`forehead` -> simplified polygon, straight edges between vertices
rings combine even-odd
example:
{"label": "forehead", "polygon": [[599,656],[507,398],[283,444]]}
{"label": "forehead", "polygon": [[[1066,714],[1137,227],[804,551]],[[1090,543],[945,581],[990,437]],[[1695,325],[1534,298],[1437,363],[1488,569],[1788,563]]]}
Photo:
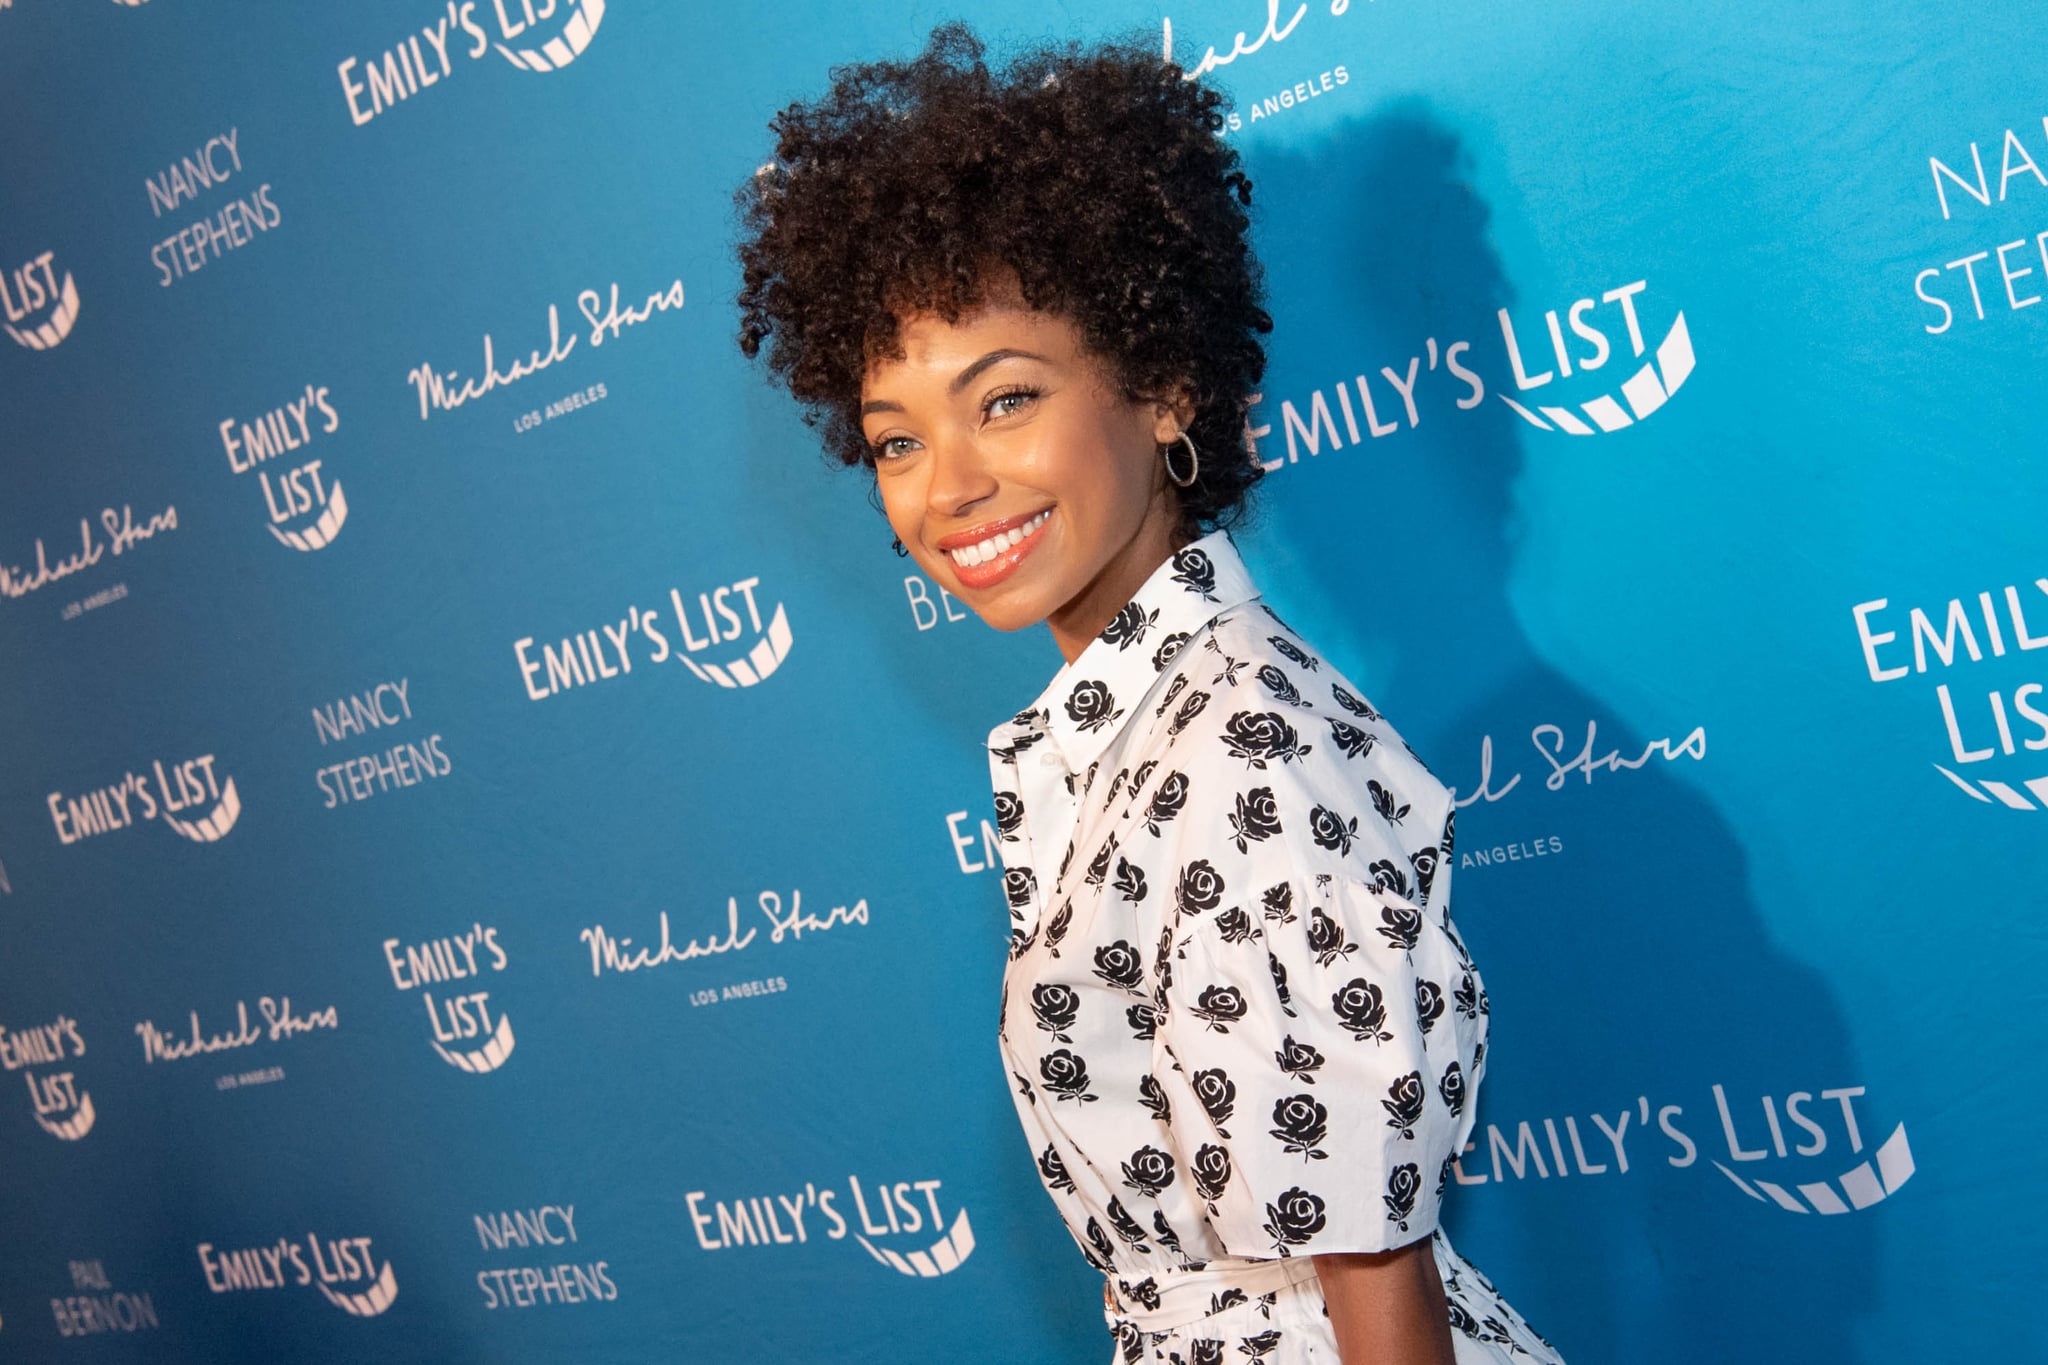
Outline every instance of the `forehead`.
{"label": "forehead", "polygon": [[897,354],[870,357],[864,370],[863,396],[873,396],[886,387],[923,383],[946,383],[966,367],[993,350],[1029,351],[1055,364],[1076,364],[1086,360],[1077,328],[1062,316],[1010,302],[990,302],[965,311],[951,321],[934,311],[914,311],[898,317]]}

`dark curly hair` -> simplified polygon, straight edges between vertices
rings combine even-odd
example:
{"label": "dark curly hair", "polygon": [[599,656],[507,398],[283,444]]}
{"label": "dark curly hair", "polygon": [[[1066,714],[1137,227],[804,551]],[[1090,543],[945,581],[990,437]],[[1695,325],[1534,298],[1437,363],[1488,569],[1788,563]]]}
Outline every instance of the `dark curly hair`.
{"label": "dark curly hair", "polygon": [[1035,47],[992,72],[974,33],[960,23],[938,26],[916,60],[837,67],[821,100],[790,105],[772,120],[776,154],[735,195],[743,222],[740,348],[751,358],[769,346],[768,366],[823,430],[828,453],[849,466],[872,462],[858,412],[867,359],[900,355],[898,316],[928,309],[951,321],[981,303],[1002,267],[1013,273],[1027,306],[1064,317],[1112,371],[1126,399],[1162,395],[1185,383],[1196,406],[1188,431],[1201,453],[1198,482],[1178,493],[1182,529],[1191,536],[1235,520],[1261,470],[1246,445],[1245,412],[1266,365],[1259,334],[1271,331],[1260,269],[1247,241],[1251,187],[1235,151],[1221,140],[1223,96],[1133,39]]}

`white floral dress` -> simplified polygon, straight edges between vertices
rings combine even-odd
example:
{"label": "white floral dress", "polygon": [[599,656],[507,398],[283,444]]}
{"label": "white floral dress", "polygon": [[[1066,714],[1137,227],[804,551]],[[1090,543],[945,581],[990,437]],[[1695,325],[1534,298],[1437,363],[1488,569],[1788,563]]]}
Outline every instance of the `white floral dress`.
{"label": "white floral dress", "polygon": [[1432,1234],[1459,1362],[1559,1362],[1556,1353],[1442,1237],[1437,1220],[1452,1161],[1470,1134],[1488,1027],[1486,991],[1447,913],[1454,811],[1448,793],[1369,703],[1263,605],[1228,534],[1217,530],[1174,555],[1035,702],[990,734],[991,771],[1013,929],[999,1031],[1019,1114],[1046,1186],[1085,1257],[1105,1274],[1105,1312],[1124,1362],[1337,1363],[1339,1358],[1311,1256],[1392,1249]]}

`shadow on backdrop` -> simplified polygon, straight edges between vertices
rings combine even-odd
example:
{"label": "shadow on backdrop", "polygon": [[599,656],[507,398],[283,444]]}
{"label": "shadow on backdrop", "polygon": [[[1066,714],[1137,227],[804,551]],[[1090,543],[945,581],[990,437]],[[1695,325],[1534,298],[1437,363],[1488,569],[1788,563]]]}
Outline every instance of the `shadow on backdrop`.
{"label": "shadow on backdrop", "polygon": [[[1535,461],[1640,458],[1627,432],[1587,442],[1532,431],[1495,396],[1506,388],[1496,311],[1515,303],[1458,135],[1415,102],[1344,123],[1310,145],[1256,149],[1248,157],[1277,328],[1259,421],[1273,423],[1260,454],[1285,455],[1280,404],[1424,353],[1424,338],[1471,340],[1488,396],[1468,411],[1445,399],[1387,437],[1299,458],[1263,484],[1259,520],[1241,537],[1261,562],[1293,567],[1263,584],[1278,609],[1356,675],[1459,799],[1480,790],[1480,738],[1491,736],[1495,794],[1459,814],[1453,910],[1490,988],[1494,1028],[1475,1141],[1450,1207],[1450,1235],[1572,1363],[1853,1360],[1854,1320],[1872,1308],[1881,1207],[1834,1217],[1796,1214],[1746,1193],[1714,1164],[1785,1187],[1837,1177],[1872,1157],[1891,1120],[1820,1093],[1862,1084],[1845,1025],[1826,981],[1774,943],[1736,835],[1684,775],[1690,756],[1546,785],[1554,769],[1531,741],[1537,726],[1559,726],[1567,763],[1596,725],[1595,752],[1635,757],[1667,733],[1674,748],[1704,716],[1658,714],[1644,732],[1538,655],[1509,602],[1525,432]],[[1562,851],[1534,860],[1475,865],[1475,851],[1552,840]],[[1826,1143],[1790,1122],[1783,1106],[1795,1091]],[[1643,267],[1596,260],[1559,271],[1564,277]],[[1488,1125],[1497,1127],[1525,1174],[1491,1152]],[[1593,1115],[1619,1131],[1626,1172]],[[1601,554],[1595,532],[1564,553]],[[1599,613],[1589,602],[1558,604],[1559,615]],[[1774,1150],[1764,1097],[1787,1146]],[[1380,387],[1382,419],[1400,406]],[[1526,1121],[1534,1156],[1517,1145]]]}

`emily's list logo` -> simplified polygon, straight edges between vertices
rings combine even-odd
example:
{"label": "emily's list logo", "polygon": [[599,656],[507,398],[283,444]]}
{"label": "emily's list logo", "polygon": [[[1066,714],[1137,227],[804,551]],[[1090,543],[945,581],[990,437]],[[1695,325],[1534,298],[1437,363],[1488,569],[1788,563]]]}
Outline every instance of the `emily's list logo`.
{"label": "emily's list logo", "polygon": [[1930,673],[1944,677],[1926,697],[1940,716],[1954,769],[1937,761],[1931,766],[1952,784],[1979,803],[2026,811],[2048,810],[2048,699],[2042,672],[2026,669],[2025,655],[2048,646],[2048,576],[2027,583],[2013,582],[1950,598],[1934,606],[1896,606],[1886,597],[1855,604],[1851,611],[1869,678],[1878,685],[1906,681],[1923,688]]}
{"label": "emily's list logo", "polygon": [[509,958],[499,944],[497,928],[476,923],[463,932],[411,945],[392,937],[381,944],[394,985],[401,992],[418,990],[430,1021],[432,1048],[447,1064],[473,1074],[486,1074],[502,1067],[517,1044],[508,1015],[492,1009],[489,990],[474,989],[487,971],[494,976],[506,968]]}
{"label": "emily's list logo", "polygon": [[255,470],[269,516],[268,529],[278,542],[300,552],[318,551],[333,542],[347,520],[348,508],[341,484],[331,471],[323,475],[321,458],[305,458],[302,452],[318,438],[334,434],[341,425],[327,386],[308,383],[300,394],[252,419],[224,418],[217,427],[230,467],[237,476]]}
{"label": "emily's list logo", "polygon": [[967,1209],[961,1205],[948,1222],[940,1179],[864,1185],[858,1176],[848,1176],[843,1190],[834,1184],[805,1186],[763,1195],[711,1201],[704,1190],[687,1192],[685,1199],[690,1221],[701,1250],[717,1251],[746,1246],[785,1246],[806,1244],[815,1236],[824,1241],[841,1241],[851,1235],[875,1261],[908,1277],[933,1278],[953,1272],[972,1254],[976,1244]]}
{"label": "emily's list logo", "polygon": [[86,1048],[76,1020],[60,1014],[52,1022],[14,1030],[0,1026],[0,1069],[22,1072],[30,1093],[34,1117],[40,1128],[63,1141],[77,1141],[90,1132],[97,1118],[90,1093],[79,1087],[74,1071],[53,1069],[85,1054]]}
{"label": "emily's list logo", "polygon": [[540,702],[567,690],[631,675],[636,657],[649,665],[678,662],[699,680],[725,688],[753,687],[774,673],[788,655],[794,637],[781,601],[769,608],[756,597],[760,576],[751,576],[686,595],[680,587],[669,590],[670,613],[630,605],[620,618],[548,643],[526,636],[514,642],[515,657],[529,699]]}
{"label": "emily's list logo", "polygon": [[21,347],[43,351],[59,345],[72,331],[79,309],[78,292],[71,274],[66,270],[60,281],[53,266],[54,252],[46,251],[11,270],[0,270],[0,313],[5,313],[4,330]]}
{"label": "emily's list logo", "polygon": [[310,1232],[303,1240],[284,1238],[262,1246],[224,1250],[206,1242],[195,1247],[208,1289],[215,1295],[314,1284],[329,1302],[351,1316],[370,1317],[384,1313],[398,1295],[398,1285],[389,1259],[379,1266],[369,1237],[323,1238]]}
{"label": "emily's list logo", "polygon": [[336,68],[351,121],[360,128],[406,100],[422,95],[458,71],[457,59],[476,61],[494,52],[521,71],[548,73],[565,69],[587,50],[604,20],[605,0],[449,0],[442,9],[428,11],[432,20],[400,38],[393,46],[370,58],[346,57]]}
{"label": "emily's list logo", "polygon": [[224,839],[236,823],[242,808],[233,778],[216,774],[214,755],[208,754],[181,762],[153,761],[147,771],[124,773],[117,782],[72,796],[56,790],[47,795],[47,807],[61,844],[69,845],[132,826],[144,820],[160,819],[181,837],[205,844]]}

